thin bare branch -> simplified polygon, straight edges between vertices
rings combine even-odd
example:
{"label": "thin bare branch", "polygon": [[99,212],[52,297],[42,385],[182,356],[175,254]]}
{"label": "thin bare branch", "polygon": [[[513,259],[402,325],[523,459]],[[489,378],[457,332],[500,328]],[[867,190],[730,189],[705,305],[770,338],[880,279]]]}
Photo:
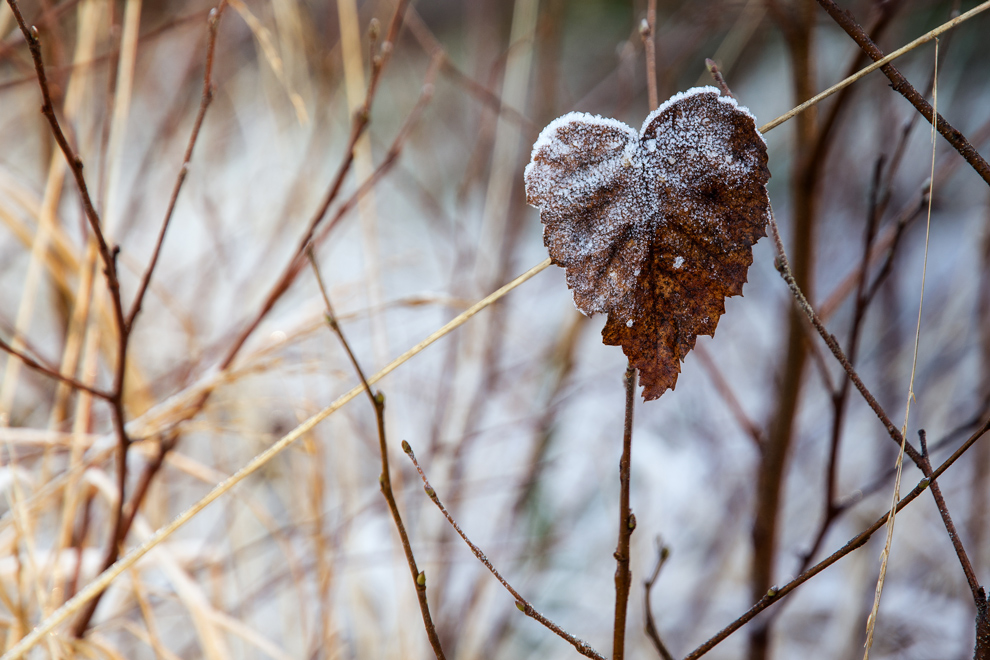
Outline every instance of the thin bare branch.
{"label": "thin bare branch", "polygon": [[[892,64],[886,63],[880,68],[892,83],[892,88],[906,98],[924,118],[934,125],[938,131],[963,157],[990,186],[990,166],[962,133],[950,125],[942,116],[937,114],[930,103],[922,96]],[[833,20],[877,63],[884,60],[884,55],[849,12],[842,10],[831,0],[817,0]]]}
{"label": "thin bare branch", "polygon": [[[776,223],[771,212],[770,224],[771,232],[777,251],[777,269],[791,290],[799,307],[807,316],[868,404],[883,424],[891,438],[899,445],[903,442],[901,433],[892,423],[889,417],[864,384],[834,337],[825,327],[795,281],[790,269]],[[905,453],[920,467],[921,456],[911,444],[905,442]]]}
{"label": "thin bare branch", "polygon": [[483,551],[469,539],[447,510],[430,484],[411,447],[407,441],[403,441],[402,448],[410,458],[417,470],[424,484],[425,492],[476,556],[515,599],[515,605],[520,611],[537,621],[556,634],[570,643],[582,655],[599,660],[606,659],[585,642],[565,631],[559,626],[536,610],[515,588],[511,586],[492,564]]}
{"label": "thin bare branch", "polygon": [[[834,564],[847,555],[866,544],[872,535],[886,524],[889,516],[889,511],[878,518],[873,524],[828,557],[779,588],[773,588],[745,613],[686,656],[684,660],[696,660],[707,653],[762,612],[798,587]],[[928,477],[923,478],[916,487],[899,500],[896,508],[898,512],[908,505],[928,488],[930,481],[938,478],[985,434],[990,430],[990,417],[977,430],[977,431]]]}
{"label": "thin bare branch", "polygon": [[173,189],[151,258],[141,280],[125,324],[129,333],[132,328],[135,320],[141,309],[143,299],[147,291],[160,256],[165,237],[181,190],[188,173],[188,167],[208,108],[213,100],[212,77],[215,49],[220,22],[227,0],[222,0],[218,6],[210,11],[208,19],[208,41],[201,102]]}
{"label": "thin bare branch", "polygon": [[644,582],[644,609],[646,622],[645,626],[646,632],[658,653],[663,660],[675,660],[661,638],[653,615],[651,601],[651,592],[659,576],[660,572],[670,555],[670,549],[662,543],[658,537],[656,541],[657,549],[657,560],[650,578]]}
{"label": "thin bare branch", "polygon": [[426,574],[418,569],[414,554],[392,490],[384,414],[385,398],[382,392],[373,392],[369,383],[341,328],[335,315],[318,265],[312,250],[307,248],[307,256],[311,264],[326,306],[326,319],[329,326],[339,339],[375,411],[381,460],[380,489],[387,502],[394,524],[397,529],[416,592],[425,628],[432,648],[437,660],[446,660],[430,611],[426,591]]}
{"label": "thin bare branch", "polygon": [[18,350],[0,338],[0,349],[19,359],[28,367],[51,378],[63,383],[71,387],[88,393],[98,398],[109,401],[112,399],[112,395],[99,389],[90,386],[77,380],[59,373],[56,369],[43,365],[23,352]]}
{"label": "thin bare branch", "polygon": [[656,110],[659,104],[657,87],[655,33],[656,23],[656,0],[648,0],[647,16],[640,25],[640,34],[644,44],[646,67],[646,75],[649,105],[650,111]]}

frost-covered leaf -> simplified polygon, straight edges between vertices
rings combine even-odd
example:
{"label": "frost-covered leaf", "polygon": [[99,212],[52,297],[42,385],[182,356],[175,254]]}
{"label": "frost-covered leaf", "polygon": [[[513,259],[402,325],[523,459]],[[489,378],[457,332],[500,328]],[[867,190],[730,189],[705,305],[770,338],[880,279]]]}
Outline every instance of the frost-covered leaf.
{"label": "frost-covered leaf", "polygon": [[554,263],[566,269],[566,278],[578,309],[587,314],[608,313],[602,339],[608,345],[621,345],[631,364],[640,370],[644,399],[653,400],[675,385],[681,362],[694,346],[698,335],[713,335],[727,296],[740,295],[752,257],[752,245],[763,236],[769,215],[767,151],[751,114],[711,86],[677,94],[648,116],[639,134],[621,122],[583,113],[570,113],[550,123],[537,139],[525,175],[527,202],[541,209],[545,243]]}

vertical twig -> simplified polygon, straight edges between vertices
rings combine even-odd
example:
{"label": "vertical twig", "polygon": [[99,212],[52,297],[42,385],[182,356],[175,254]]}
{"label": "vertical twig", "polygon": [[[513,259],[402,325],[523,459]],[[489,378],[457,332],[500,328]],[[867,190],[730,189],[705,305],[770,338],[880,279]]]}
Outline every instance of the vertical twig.
{"label": "vertical twig", "polygon": [[669,548],[663,544],[659,537],[656,540],[657,548],[657,561],[650,578],[644,582],[644,608],[646,621],[645,628],[648,636],[653,643],[656,650],[663,660],[675,660],[661,638],[653,615],[651,603],[651,592],[660,572],[670,555]]}
{"label": "vertical twig", "polygon": [[631,580],[630,561],[630,537],[636,525],[635,515],[631,514],[629,500],[632,432],[637,372],[630,364],[625,372],[624,381],[626,398],[625,405],[623,448],[619,466],[620,488],[619,523],[617,548],[614,554],[616,561],[615,584],[616,590],[612,660],[623,660],[628,600]]}
{"label": "vertical twig", "polygon": [[[125,428],[123,397],[128,345],[128,330],[121,300],[116,260],[118,248],[109,246],[105,237],[83,173],[83,163],[70,144],[57,118],[52,100],[37,29],[26,25],[16,0],[8,0],[8,4],[29,47],[43,101],[41,111],[48,121],[50,129],[69,166],[80,193],[84,214],[97,243],[103,264],[106,283],[111,299],[114,320],[117,331],[117,362],[108,401],[111,409],[111,418],[117,441],[116,465],[118,498],[101,571],[112,565],[119,555],[119,545],[126,531],[122,528],[127,468],[127,454],[130,444]],[[82,636],[99,600],[99,596],[90,602],[73,629],[73,634],[78,637]]]}
{"label": "vertical twig", "polygon": [[656,19],[656,0],[648,0],[647,16],[642,22],[640,28],[640,34],[644,44],[649,107],[651,112],[659,106],[656,71],[655,33]]}

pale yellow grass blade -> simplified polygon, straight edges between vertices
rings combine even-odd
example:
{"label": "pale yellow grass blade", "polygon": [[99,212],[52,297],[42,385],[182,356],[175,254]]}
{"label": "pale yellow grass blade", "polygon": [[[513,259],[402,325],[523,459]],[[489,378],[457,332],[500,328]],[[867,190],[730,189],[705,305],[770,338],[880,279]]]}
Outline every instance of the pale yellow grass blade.
{"label": "pale yellow grass blade", "polygon": [[[865,643],[864,660],[868,660],[874,637],[878,613],[892,542],[897,504],[900,498],[900,487],[911,403],[915,399],[914,384],[920,340],[920,333],[930,238],[932,202],[934,195],[933,189],[929,194],[928,202],[925,244],[918,312],[911,370],[904,419],[901,429],[902,438],[896,464],[896,474],[891,506],[886,525],[887,531],[884,549],[881,554],[881,567],[875,591],[875,599],[867,623],[867,638]],[[938,117],[937,102],[938,76],[938,40],[936,39],[933,85],[933,117]],[[931,165],[929,182],[934,182],[935,156],[937,133],[933,121],[931,132]]]}
{"label": "pale yellow grass blade", "polygon": [[280,85],[282,86],[294,109],[299,123],[304,126],[309,123],[309,117],[303,99],[286,76],[282,58],[270,32],[241,0],[229,0],[229,4],[237,11],[254,35],[260,48]]}
{"label": "pale yellow grass blade", "polygon": [[843,80],[777,118],[760,127],[760,132],[765,133],[804,111],[863,77],[933,39],[945,32],[974,17],[990,8],[990,0],[988,0],[957,17],[943,24],[859,71],[855,74]]}

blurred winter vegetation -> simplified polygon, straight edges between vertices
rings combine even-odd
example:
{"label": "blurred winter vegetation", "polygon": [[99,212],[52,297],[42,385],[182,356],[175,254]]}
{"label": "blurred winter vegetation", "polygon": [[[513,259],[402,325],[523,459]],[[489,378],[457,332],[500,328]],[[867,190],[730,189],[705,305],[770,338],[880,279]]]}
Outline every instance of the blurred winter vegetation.
{"label": "blurred winter vegetation", "polygon": [[[305,263],[268,313],[261,313],[345,160],[353,125],[396,8],[392,1],[236,1],[223,9],[212,74],[215,87],[150,287],[130,338],[122,402],[129,440],[126,502],[151,478],[120,552],[124,555],[260,452],[360,382],[337,336],[328,328],[314,271]],[[522,172],[539,129],[562,113],[580,109],[639,126],[649,109],[641,28],[646,0],[420,0],[407,8],[341,189],[317,229],[316,259],[344,335],[369,376],[484,296],[546,258],[537,211],[525,205]],[[438,512],[398,443],[408,440],[442,501],[467,534],[533,606],[607,656],[612,637],[619,454],[623,427],[623,352],[601,344],[602,317],[581,317],[557,267],[535,276],[381,380],[392,483],[447,658],[573,658],[575,649],[524,615]],[[829,456],[836,452],[834,514],[810,563],[832,553],[888,511],[897,446],[855,389],[840,395],[845,372],[794,306],[768,238],[758,242],[743,297],[730,298],[714,338],[700,337],[672,393],[635,409],[631,500],[637,523],[632,539],[628,657],[659,657],[645,631],[644,584],[658,558],[658,537],[671,552],[651,592],[652,612],[666,647],[681,658],[746,611],[758,598],[757,563],[781,586],[800,572],[826,517]],[[925,250],[926,190],[932,190],[931,238],[908,442],[925,428],[935,466],[957,448],[990,414],[990,190],[978,174],[941,138],[931,182],[931,126],[876,72],[769,133],[770,199],[800,284],[879,402],[899,427],[907,398]],[[63,625],[29,657],[196,658],[433,658],[405,556],[378,484],[381,464],[374,410],[363,395],[345,405],[170,536],[109,587],[80,642]],[[75,150],[116,261],[125,309],[140,288],[200,104],[208,35],[209,2],[67,1],[21,4],[40,37],[56,113]],[[0,11],[0,337],[49,368],[105,391],[113,386],[119,335],[104,274],[73,178],[42,114],[38,84],[25,41],[5,4]],[[6,650],[98,574],[109,546],[118,495],[113,407],[3,355],[0,391],[0,633]],[[736,97],[764,124],[868,62],[853,41],[811,0],[658,2],[655,35],[659,100],[697,84],[712,84],[703,60],[714,57]],[[932,498],[926,491],[898,515],[872,658],[966,658],[974,649],[974,599]],[[707,658],[860,658],[883,545],[882,532],[715,647]],[[990,155],[989,12],[939,38],[938,110],[985,155]],[[990,448],[985,437],[938,480],[979,580],[990,580]],[[974,2],[844,2],[886,53],[974,6]],[[936,48],[928,43],[895,63],[923,95],[930,90]],[[857,313],[857,286],[870,216],[876,227],[867,283],[876,293]],[[754,552],[753,523],[762,512],[777,529],[770,555]],[[772,442],[785,454],[775,469],[764,459]],[[908,461],[902,493],[923,478]],[[261,320],[238,351],[234,343],[254,319]],[[772,507],[763,494],[771,481],[780,487]],[[857,318],[858,350],[848,350]]]}

